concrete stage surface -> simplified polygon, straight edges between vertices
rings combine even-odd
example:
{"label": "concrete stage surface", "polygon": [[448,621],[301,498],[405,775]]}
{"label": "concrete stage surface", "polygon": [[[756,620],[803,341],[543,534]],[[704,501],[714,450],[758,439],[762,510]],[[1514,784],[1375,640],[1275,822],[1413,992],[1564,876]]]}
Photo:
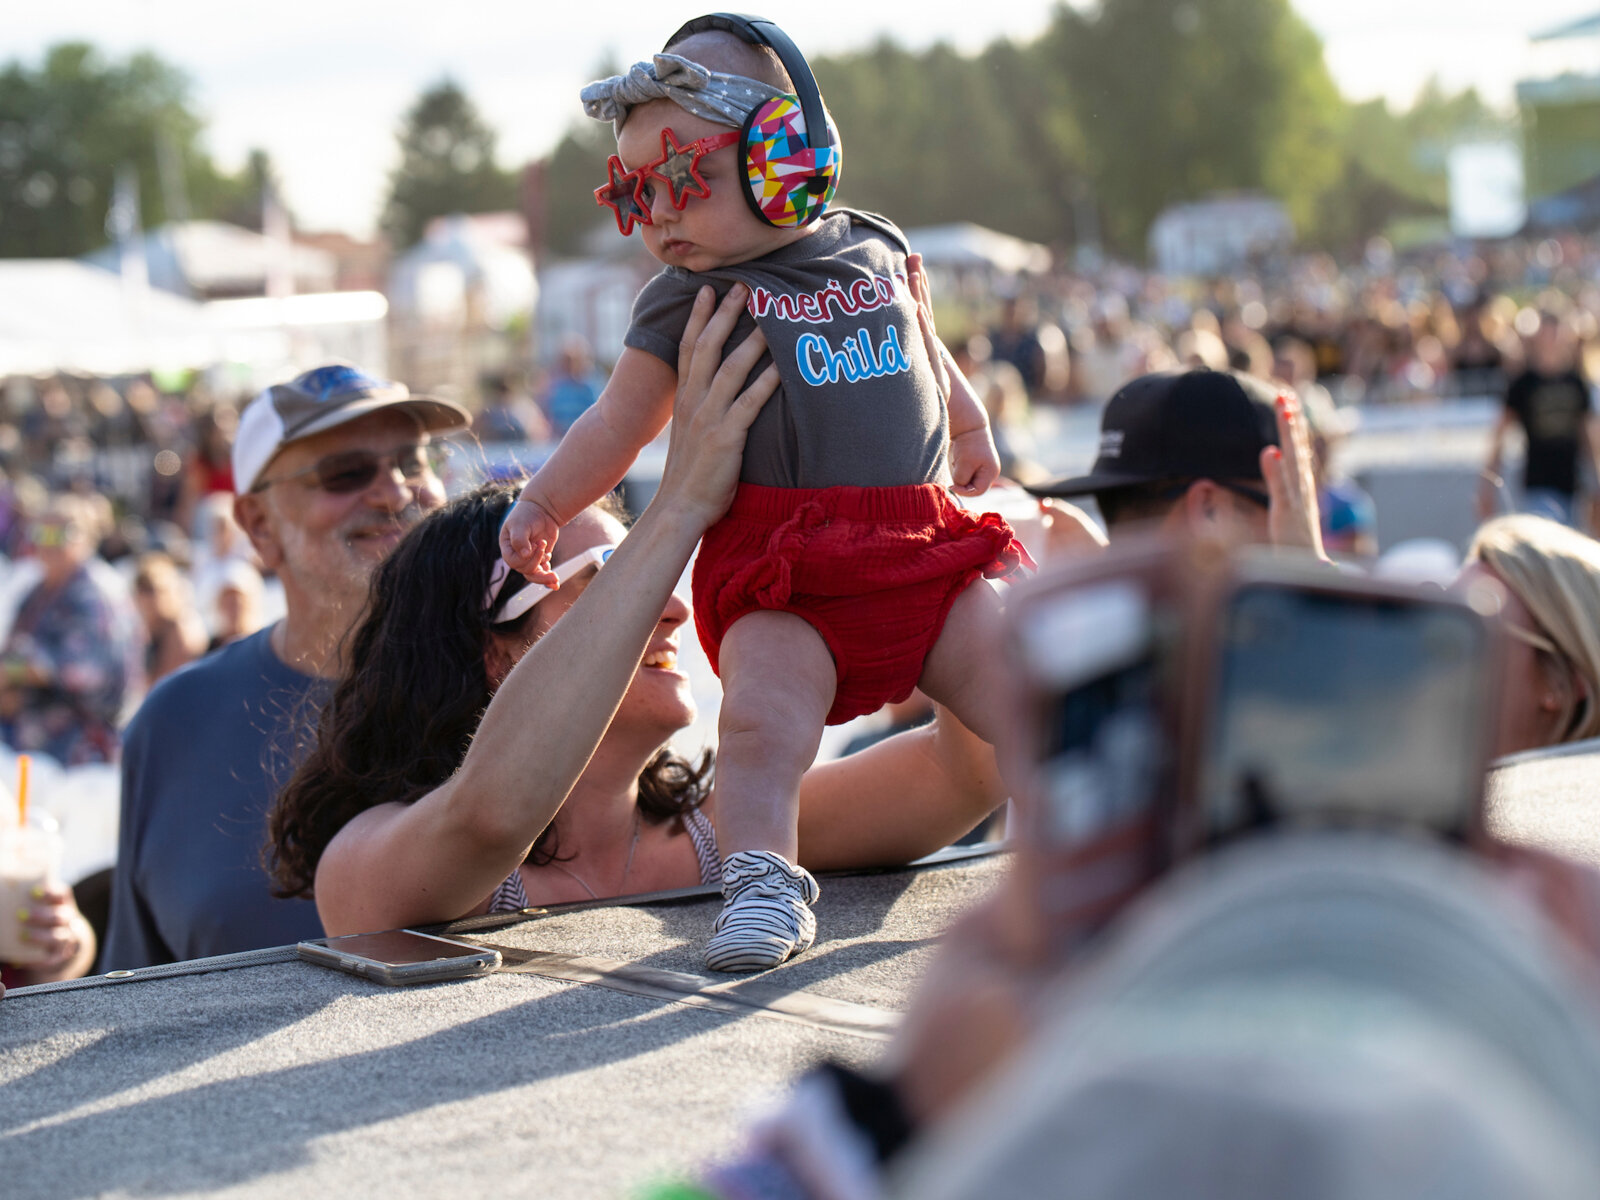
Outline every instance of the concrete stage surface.
{"label": "concrete stage surface", "polygon": [[[947,924],[991,889],[1006,866],[1001,854],[892,872],[823,879],[817,946],[793,964],[746,980],[705,974],[698,954],[719,904],[705,888],[669,901],[585,908],[499,923],[487,918],[452,927],[503,950],[507,971],[477,980],[392,989],[293,960],[291,949],[12,992],[0,1005],[0,1194],[10,1200],[207,1195],[310,1200],[326,1196],[449,1196],[623,1197],[647,1179],[683,1172],[732,1150],[745,1123],[795,1075],[825,1056],[860,1067],[876,1059]],[[1499,833],[1600,863],[1600,744],[1521,756],[1489,775],[1490,821]]]}
{"label": "concrete stage surface", "polygon": [[990,890],[1006,860],[994,855],[913,870],[823,879],[817,946],[791,965],[746,979],[705,973],[698,954],[721,900],[708,894],[650,906],[589,908],[476,931],[473,936],[501,948],[510,971],[476,980],[391,988],[294,960],[242,967],[217,959],[209,973],[13,990],[0,1004],[0,1194],[9,1199],[195,1195],[309,1200],[331,1196],[454,1196],[623,1197],[644,1180],[687,1170],[734,1147],[743,1124],[796,1074],[825,1056],[859,1066],[875,1059],[946,924]]}

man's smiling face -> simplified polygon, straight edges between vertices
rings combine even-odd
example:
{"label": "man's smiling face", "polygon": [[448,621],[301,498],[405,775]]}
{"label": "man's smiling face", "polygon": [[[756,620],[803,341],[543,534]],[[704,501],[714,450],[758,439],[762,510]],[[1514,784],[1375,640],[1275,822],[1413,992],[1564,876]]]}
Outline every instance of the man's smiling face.
{"label": "man's smiling face", "polygon": [[317,484],[315,472],[300,474],[331,454],[364,450],[383,457],[428,440],[411,416],[390,410],[377,412],[284,446],[262,473],[263,489],[239,499],[240,516],[267,568],[277,571],[288,590],[340,601],[357,609],[364,601],[371,570],[389,554],[407,529],[445,501],[443,484],[431,470],[415,480],[405,480],[388,457],[366,488],[343,494],[330,493]]}

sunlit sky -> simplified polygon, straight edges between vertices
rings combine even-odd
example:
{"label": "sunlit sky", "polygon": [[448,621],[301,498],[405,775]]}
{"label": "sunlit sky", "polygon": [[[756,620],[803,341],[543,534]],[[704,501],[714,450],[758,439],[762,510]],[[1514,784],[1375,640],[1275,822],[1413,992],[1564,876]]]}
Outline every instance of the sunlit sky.
{"label": "sunlit sky", "polygon": [[[419,90],[448,74],[464,87],[499,134],[502,164],[520,163],[547,151],[581,112],[575,94],[604,58],[632,62],[655,49],[680,22],[708,10],[696,4],[609,0],[469,0],[424,6],[357,0],[280,0],[247,9],[192,0],[79,0],[70,4],[6,6],[3,54],[35,63],[46,46],[69,39],[89,40],[114,56],[148,48],[189,73],[213,154],[231,170],[253,145],[268,149],[283,179],[287,199],[301,227],[370,233],[397,156],[393,133]],[[1431,74],[1452,89],[1472,85],[1497,106],[1510,107],[1516,79],[1571,69],[1600,73],[1600,39],[1534,46],[1527,36],[1600,10],[1600,0],[1293,0],[1294,6],[1323,39],[1327,63],[1345,94],[1355,100],[1382,95],[1404,106]],[[1047,25],[1052,0],[815,0],[789,13],[767,8],[807,53],[844,52],[887,36],[914,48],[945,40],[972,51],[997,38],[1028,39]]]}

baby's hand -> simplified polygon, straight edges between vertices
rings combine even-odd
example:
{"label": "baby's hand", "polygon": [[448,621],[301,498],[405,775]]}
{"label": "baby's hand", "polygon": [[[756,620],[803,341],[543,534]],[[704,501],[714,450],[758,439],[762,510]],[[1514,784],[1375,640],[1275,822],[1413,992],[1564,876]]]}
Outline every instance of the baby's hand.
{"label": "baby's hand", "polygon": [[998,455],[987,425],[952,436],[950,441],[949,454],[952,479],[952,491],[961,496],[977,496],[985,493],[999,476],[1000,466]]}
{"label": "baby's hand", "polygon": [[559,532],[559,524],[540,504],[523,495],[514,504],[501,526],[499,537],[500,553],[508,566],[524,575],[531,582],[552,588],[559,584],[550,564],[550,557]]}

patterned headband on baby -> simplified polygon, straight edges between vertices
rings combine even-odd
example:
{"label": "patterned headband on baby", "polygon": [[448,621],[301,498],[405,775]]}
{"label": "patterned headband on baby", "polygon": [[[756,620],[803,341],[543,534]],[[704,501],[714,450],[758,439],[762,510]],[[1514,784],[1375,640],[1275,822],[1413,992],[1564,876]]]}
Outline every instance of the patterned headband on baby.
{"label": "patterned headband on baby", "polygon": [[580,93],[587,115],[597,120],[611,120],[618,135],[632,107],[658,99],[669,99],[687,111],[706,120],[739,128],[757,106],[782,94],[777,87],[746,77],[715,72],[678,54],[656,54],[652,62],[637,62],[627,73],[587,84]]}

